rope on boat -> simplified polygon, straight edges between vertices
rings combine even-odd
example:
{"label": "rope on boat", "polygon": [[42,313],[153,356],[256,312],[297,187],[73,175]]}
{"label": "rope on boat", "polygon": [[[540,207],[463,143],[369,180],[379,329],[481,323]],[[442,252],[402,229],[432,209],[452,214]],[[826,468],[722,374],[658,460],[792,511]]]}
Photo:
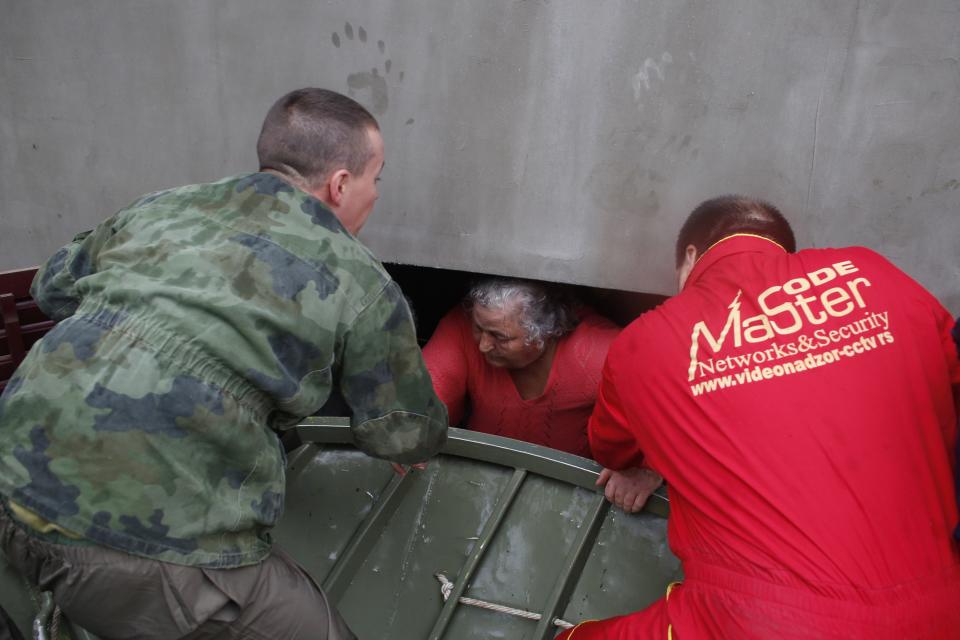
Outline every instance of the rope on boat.
{"label": "rope on boat", "polygon": [[50,626],[51,640],[60,640],[60,625],[62,617],[62,612],[58,604],[54,609],[52,620]]}
{"label": "rope on boat", "polygon": [[[535,621],[541,620],[543,616],[541,614],[490,602],[467,597],[459,597],[458,602],[465,605],[481,608]],[[448,600],[452,593],[454,585],[443,573],[436,573],[435,576],[441,584],[441,592],[444,602]],[[565,629],[573,628],[575,625],[559,618],[554,618],[552,622],[556,626]]]}

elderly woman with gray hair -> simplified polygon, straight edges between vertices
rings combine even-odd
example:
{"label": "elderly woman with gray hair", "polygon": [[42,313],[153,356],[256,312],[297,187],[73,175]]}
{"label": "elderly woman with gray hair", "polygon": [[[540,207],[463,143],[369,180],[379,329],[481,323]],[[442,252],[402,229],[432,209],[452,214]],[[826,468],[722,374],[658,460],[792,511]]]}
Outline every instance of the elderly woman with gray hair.
{"label": "elderly woman with gray hair", "polygon": [[[587,429],[608,348],[618,334],[620,328],[585,306],[576,307],[558,286],[515,279],[491,278],[474,285],[461,306],[455,307],[441,321],[423,351],[437,394],[447,407],[451,425],[461,424],[470,405],[466,426],[474,430],[517,439],[591,458]],[[604,470],[598,481],[611,501],[628,511],[638,511],[651,493],[660,483],[660,476],[646,468],[618,471]]]}

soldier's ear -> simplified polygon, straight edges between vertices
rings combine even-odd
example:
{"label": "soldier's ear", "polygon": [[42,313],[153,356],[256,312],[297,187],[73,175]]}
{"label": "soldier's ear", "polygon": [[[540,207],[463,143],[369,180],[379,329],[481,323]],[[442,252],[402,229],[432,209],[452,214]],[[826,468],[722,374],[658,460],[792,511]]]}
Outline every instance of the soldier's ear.
{"label": "soldier's ear", "polygon": [[350,172],[345,169],[339,169],[331,174],[328,178],[325,185],[328,192],[329,204],[332,208],[339,208],[342,203],[348,187],[351,176]]}

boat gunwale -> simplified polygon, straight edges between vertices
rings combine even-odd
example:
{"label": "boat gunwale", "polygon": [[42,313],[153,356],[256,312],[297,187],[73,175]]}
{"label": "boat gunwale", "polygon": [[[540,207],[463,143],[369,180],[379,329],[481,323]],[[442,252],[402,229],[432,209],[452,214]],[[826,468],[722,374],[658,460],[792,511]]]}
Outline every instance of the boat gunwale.
{"label": "boat gunwale", "polygon": [[[563,482],[598,493],[603,491],[594,484],[603,467],[593,460],[534,444],[512,439],[465,429],[451,427],[448,432],[448,438],[440,453],[524,470],[534,474]],[[341,445],[354,445],[348,418],[340,417],[313,416],[305,419],[294,427],[302,443]],[[660,487],[648,500],[641,512],[664,518],[669,517],[669,500],[665,487]]]}

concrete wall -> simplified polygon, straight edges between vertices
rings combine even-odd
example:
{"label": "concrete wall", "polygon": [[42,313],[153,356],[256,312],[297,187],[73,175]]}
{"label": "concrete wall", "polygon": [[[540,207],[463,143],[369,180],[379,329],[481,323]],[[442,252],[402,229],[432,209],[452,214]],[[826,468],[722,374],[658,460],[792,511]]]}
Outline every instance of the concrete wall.
{"label": "concrete wall", "polygon": [[144,0],[0,0],[0,269],[36,264],[78,230],[90,227],[144,191],[255,169],[254,141],[263,115],[276,96],[303,85],[324,86],[354,95],[380,119],[387,143],[387,163],[379,206],[362,236],[384,260],[553,279],[621,289],[672,292],[672,241],[685,214],[702,199],[727,192],[745,192],[773,200],[793,220],[802,245],[864,244],[884,252],[960,313],[960,4],[955,0],[727,0],[323,0],[164,2]]}

